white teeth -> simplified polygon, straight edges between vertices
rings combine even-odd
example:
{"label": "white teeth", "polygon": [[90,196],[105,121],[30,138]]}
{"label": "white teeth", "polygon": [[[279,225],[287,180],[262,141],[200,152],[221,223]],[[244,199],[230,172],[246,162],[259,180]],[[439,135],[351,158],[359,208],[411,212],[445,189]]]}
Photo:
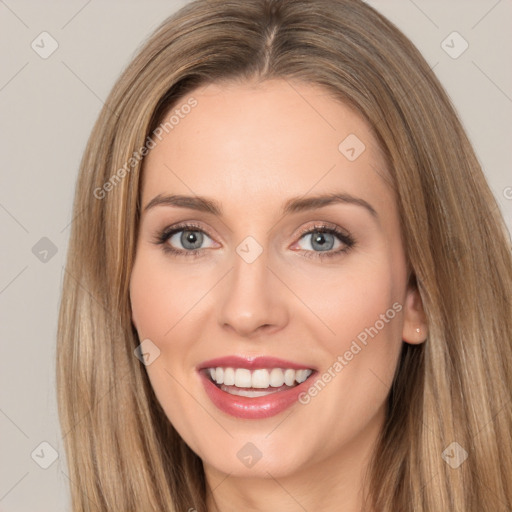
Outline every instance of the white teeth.
{"label": "white teeth", "polygon": [[295,378],[298,383],[302,383],[303,382],[307,379],[311,372],[308,370],[299,370],[295,372],[297,373],[296,374]]}
{"label": "white teeth", "polygon": [[237,387],[243,387],[248,388],[252,387],[251,384],[251,371],[247,369],[240,369],[240,368],[235,370],[235,380],[234,385]]}
{"label": "white teeth", "polygon": [[275,368],[271,370],[270,375],[270,386],[275,387],[279,387],[283,385],[284,383],[284,375],[283,371],[279,368]]}
{"label": "white teeth", "polygon": [[231,386],[235,384],[235,372],[233,368],[226,368],[224,371],[224,382],[222,382],[226,385],[230,385]]}
{"label": "white teeth", "polygon": [[294,385],[295,379],[295,370],[291,369],[286,369],[284,373],[284,377],[285,383],[287,386],[291,386]]}
{"label": "white teeth", "polygon": [[268,370],[264,369],[259,369],[252,372],[252,388],[265,388],[269,387],[269,374]]}
{"label": "white teeth", "polygon": [[[312,370],[308,369],[300,369],[300,370],[276,368],[268,369],[257,369],[252,371],[244,368],[220,367],[215,368],[209,368],[208,371],[212,381],[220,385],[231,386],[242,388],[264,389],[281,387],[285,384],[290,387],[303,382],[312,374]],[[242,396],[262,396],[260,395],[249,395],[245,394]]]}
{"label": "white teeth", "polygon": [[242,388],[238,388],[235,386],[229,386],[221,385],[221,389],[226,392],[232,395],[243,396],[253,398],[264,396],[275,393],[279,391],[272,389],[261,390],[257,390]]}

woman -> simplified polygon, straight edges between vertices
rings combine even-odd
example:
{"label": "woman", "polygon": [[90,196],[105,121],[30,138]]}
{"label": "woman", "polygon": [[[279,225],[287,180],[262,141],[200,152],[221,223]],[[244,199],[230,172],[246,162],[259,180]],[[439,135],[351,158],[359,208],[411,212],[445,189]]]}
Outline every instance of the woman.
{"label": "woman", "polygon": [[512,395],[512,262],[507,230],[472,149],[445,92],[416,48],[390,23],[362,1],[201,1],[193,2],[162,24],[116,83],[92,133],[81,165],[59,325],[58,354],[59,406],[72,482],[73,510],[240,510],[453,511],[508,510],[512,505]]}

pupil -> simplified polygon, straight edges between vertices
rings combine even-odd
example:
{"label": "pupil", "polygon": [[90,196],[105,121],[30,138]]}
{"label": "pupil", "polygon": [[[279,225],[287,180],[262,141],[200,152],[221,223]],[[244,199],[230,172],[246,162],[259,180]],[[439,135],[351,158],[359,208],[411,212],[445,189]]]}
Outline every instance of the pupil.
{"label": "pupil", "polygon": [[[191,249],[195,249],[200,247],[202,242],[202,234],[196,231],[184,231],[182,235],[182,239],[181,241],[184,247]],[[185,245],[191,243],[192,247]]]}
{"label": "pupil", "polygon": [[326,236],[331,238],[334,236],[328,233],[318,233],[317,235],[312,237],[313,242],[312,245],[314,248],[315,244],[319,244],[317,248],[323,251],[327,250],[332,249],[334,241],[332,240],[333,241],[329,244],[326,240]]}

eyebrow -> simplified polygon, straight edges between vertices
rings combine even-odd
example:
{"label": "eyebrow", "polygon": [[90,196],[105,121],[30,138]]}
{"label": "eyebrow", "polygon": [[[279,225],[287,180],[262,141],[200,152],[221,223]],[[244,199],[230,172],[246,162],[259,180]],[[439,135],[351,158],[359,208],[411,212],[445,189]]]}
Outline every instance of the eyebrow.
{"label": "eyebrow", "polygon": [[[378,215],[375,209],[365,200],[346,193],[332,193],[306,197],[295,197],[290,199],[285,202],[282,208],[282,215],[299,212],[317,209],[333,204],[351,204],[363,207],[376,219],[378,219]],[[210,213],[216,216],[222,216],[222,207],[217,201],[203,196],[167,195],[160,194],[155,197],[144,207],[143,211],[145,212],[157,206],[170,206],[193,209],[201,212]]]}

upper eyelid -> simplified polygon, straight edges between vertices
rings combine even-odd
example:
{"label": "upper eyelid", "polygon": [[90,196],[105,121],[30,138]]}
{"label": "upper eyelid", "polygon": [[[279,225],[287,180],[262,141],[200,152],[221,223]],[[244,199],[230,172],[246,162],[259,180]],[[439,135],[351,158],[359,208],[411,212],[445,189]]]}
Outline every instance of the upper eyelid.
{"label": "upper eyelid", "polygon": [[208,236],[213,239],[213,237],[206,228],[203,227],[192,222],[191,224],[187,223],[183,224],[179,223],[174,226],[170,226],[162,230],[162,233],[168,232],[173,234],[173,235],[182,231],[198,231],[202,232]]}
{"label": "upper eyelid", "polygon": [[[310,234],[316,230],[330,230],[337,231],[340,233],[331,233],[339,238],[340,234],[352,239],[352,235],[343,228],[331,222],[325,221],[316,221],[313,226],[308,226],[299,230],[299,232],[294,236],[300,239],[306,235]],[[162,233],[169,232],[168,240],[177,233],[184,231],[201,231],[214,241],[215,237],[211,235],[207,229],[200,225],[200,223],[194,221],[190,221],[171,226],[162,230]],[[196,250],[202,250],[201,248]]]}

